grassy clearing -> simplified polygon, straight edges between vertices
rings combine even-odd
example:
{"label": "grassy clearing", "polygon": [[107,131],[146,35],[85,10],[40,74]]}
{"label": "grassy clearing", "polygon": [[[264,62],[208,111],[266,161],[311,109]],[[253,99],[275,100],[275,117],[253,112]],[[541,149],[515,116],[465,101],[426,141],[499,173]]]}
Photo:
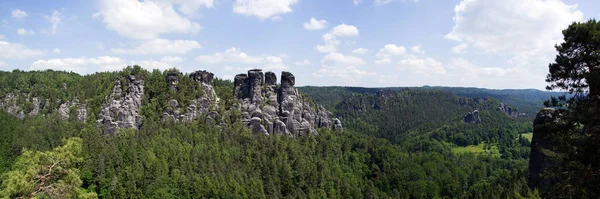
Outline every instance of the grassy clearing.
{"label": "grassy clearing", "polygon": [[452,150],[455,153],[474,153],[484,155],[500,156],[500,153],[497,146],[495,145],[490,145],[492,146],[488,149],[485,148],[486,144],[483,142],[478,145],[470,145],[465,147],[461,147],[457,146],[453,147]]}
{"label": "grassy clearing", "polygon": [[520,135],[524,136],[522,137],[530,141],[531,143],[532,139],[533,133],[529,132],[531,133],[524,133]]}

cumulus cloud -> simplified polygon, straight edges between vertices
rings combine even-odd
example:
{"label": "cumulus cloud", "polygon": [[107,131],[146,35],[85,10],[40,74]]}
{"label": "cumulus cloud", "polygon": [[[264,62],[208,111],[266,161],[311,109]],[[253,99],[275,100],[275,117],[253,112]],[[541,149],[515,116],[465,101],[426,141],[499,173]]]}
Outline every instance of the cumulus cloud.
{"label": "cumulus cloud", "polygon": [[103,56],[99,56],[101,57],[89,58],[84,57],[74,58],[55,59],[45,60],[37,60],[31,65],[30,70],[44,70],[48,69],[70,71],[75,72],[81,74],[85,74],[89,72],[94,72],[89,70],[89,67],[97,67],[101,71],[112,71],[119,70],[125,67],[125,61],[122,59],[117,57]]}
{"label": "cumulus cloud", "polygon": [[0,58],[13,59],[21,59],[39,56],[46,54],[43,51],[30,49],[24,45],[17,43],[10,43],[6,41],[0,41]]}
{"label": "cumulus cloud", "polygon": [[54,48],[52,52],[57,54],[61,52],[59,48]]}
{"label": "cumulus cloud", "polygon": [[[552,62],[555,54],[554,44],[562,42],[562,30],[575,21],[582,21],[583,13],[577,9],[577,5],[568,5],[561,1],[521,0],[492,1],[472,0],[464,0],[455,6],[454,26],[451,31],[445,35],[446,39],[458,42],[457,46],[453,47],[452,52],[459,54],[467,53],[466,48],[474,49],[478,52],[493,55],[508,56],[507,65],[503,66],[505,70],[511,68],[522,68],[520,72],[536,78],[527,78],[530,80],[534,79],[540,82],[528,82],[527,85],[540,85],[536,88],[543,88],[544,83],[543,78],[547,72],[547,64]],[[492,68],[484,70],[490,73],[503,74],[501,70]],[[486,25],[482,26],[480,21],[485,21]]]}
{"label": "cumulus cloud", "polygon": [[16,9],[12,11],[11,16],[15,19],[19,19],[27,17],[29,15],[26,12],[19,9]]}
{"label": "cumulus cloud", "polygon": [[28,30],[21,28],[17,30],[17,34],[20,35],[34,35],[35,33],[34,31],[30,29]]}
{"label": "cumulus cloud", "polygon": [[43,16],[46,21],[50,23],[51,27],[51,30],[49,31],[45,29],[42,30],[42,33],[47,34],[51,34],[53,35],[57,33],[58,26],[61,24],[61,20],[62,16],[60,12],[56,10],[53,10],[51,15],[50,16],[44,15]]}
{"label": "cumulus cloud", "polygon": [[255,67],[260,68],[267,70],[280,69],[286,69],[288,68],[283,62],[282,56],[265,55],[259,56],[252,56],[247,54],[238,48],[233,47],[224,51],[223,53],[219,52],[212,55],[204,55],[198,56],[195,60],[202,64],[214,65],[219,64],[242,64]]}
{"label": "cumulus cloud", "polygon": [[176,56],[165,56],[160,59],[161,62],[174,63],[179,63],[183,62],[183,58]]}
{"label": "cumulus cloud", "polygon": [[421,49],[421,46],[412,46],[411,48],[411,52],[414,53],[418,54],[422,54],[426,53]]}
{"label": "cumulus cloud", "polygon": [[262,20],[270,18],[279,15],[292,12],[291,6],[297,3],[299,0],[236,0],[233,6],[233,13],[249,16],[254,16]]}
{"label": "cumulus cloud", "polygon": [[321,66],[319,70],[312,75],[319,77],[325,76],[332,77],[340,78],[348,80],[351,79],[356,79],[376,74],[363,69],[361,67],[367,63],[359,57],[344,55],[340,53],[333,52],[326,55],[321,61]]}
{"label": "cumulus cloud", "polygon": [[318,20],[314,18],[311,18],[308,22],[304,22],[303,25],[304,28],[308,30],[319,30],[325,28],[327,25],[327,21],[325,20]]}
{"label": "cumulus cloud", "polygon": [[453,53],[463,55],[461,54],[466,54],[467,52],[468,44],[462,43],[464,44],[460,44],[453,47],[452,50]]}
{"label": "cumulus cloud", "polygon": [[312,63],[308,60],[304,60],[300,62],[296,62],[293,64],[300,66],[309,65]]}
{"label": "cumulus cloud", "polygon": [[335,52],[337,49],[338,48],[334,45],[318,45],[315,47],[315,51],[316,50],[322,53],[326,53]]}
{"label": "cumulus cloud", "polygon": [[[127,0],[108,0],[102,2],[100,11],[94,14],[93,17],[101,19],[107,29],[116,31],[122,36],[134,39],[157,39],[161,34],[170,33],[194,33],[200,30],[201,26],[187,18],[182,16],[175,11],[172,3],[180,3],[179,6],[186,5],[183,1],[149,1]],[[203,4],[197,3],[197,5],[206,6],[212,6],[212,0],[210,4]]]}
{"label": "cumulus cloud", "polygon": [[343,24],[341,24],[335,27],[330,31],[332,35],[343,37],[357,36],[359,35],[359,31],[358,30],[355,26],[351,25]]}
{"label": "cumulus cloud", "polygon": [[214,0],[160,0],[160,2],[170,3],[176,6],[179,11],[187,16],[193,16],[195,12],[201,8],[205,7],[208,8],[213,8],[214,6]]}
{"label": "cumulus cloud", "polygon": [[416,74],[429,76],[446,74],[446,70],[443,66],[442,63],[432,58],[426,58],[422,59],[408,59],[400,60],[398,64],[400,70],[407,70],[411,72]]}
{"label": "cumulus cloud", "polygon": [[157,39],[153,39],[149,40],[142,41],[137,47],[127,49],[119,48],[114,48],[110,50],[113,52],[119,54],[184,54],[192,50],[197,49],[202,47],[197,41],[189,40],[179,40]]}
{"label": "cumulus cloud", "polygon": [[403,55],[406,54],[406,48],[402,46],[398,46],[394,44],[387,44],[381,49],[380,49],[376,55],[376,57],[380,59],[389,58],[393,56]]}
{"label": "cumulus cloud", "polygon": [[323,38],[324,45],[318,45],[315,47],[315,51],[316,50],[323,53],[329,53],[334,52],[337,50],[337,46],[341,43],[338,39],[338,37],[348,37],[357,36],[359,33],[358,29],[355,26],[351,25],[341,24],[333,28],[328,32],[322,35],[322,40]]}
{"label": "cumulus cloud", "polygon": [[352,52],[355,54],[363,54],[367,52],[368,50],[364,48],[356,48],[358,49],[354,49]]}

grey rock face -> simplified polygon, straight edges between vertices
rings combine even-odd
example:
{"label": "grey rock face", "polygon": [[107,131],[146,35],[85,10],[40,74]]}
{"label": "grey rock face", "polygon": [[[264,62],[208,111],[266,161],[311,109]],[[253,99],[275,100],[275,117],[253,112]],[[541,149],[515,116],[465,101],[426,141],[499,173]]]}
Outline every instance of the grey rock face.
{"label": "grey rock face", "polygon": [[555,110],[550,108],[545,108],[538,112],[533,122],[534,127],[529,163],[528,186],[532,189],[538,189],[541,195],[550,190],[553,180],[542,176],[545,168],[549,167],[551,163],[547,155],[542,152],[542,148],[547,148],[553,144],[552,141],[551,134],[555,131],[552,125],[557,123],[558,119],[554,116]]}
{"label": "grey rock face", "polygon": [[166,73],[168,74],[167,75],[166,80],[172,90],[177,90],[177,86],[179,79],[179,72],[174,71],[170,71]]}
{"label": "grey rock face", "polygon": [[33,97],[32,100],[33,107],[32,111],[27,115],[31,116],[34,116],[39,114],[40,108],[40,102],[38,97]]}
{"label": "grey rock face", "polygon": [[474,112],[469,112],[466,116],[465,114],[464,121],[466,123],[481,123],[481,120],[479,116],[479,111],[477,110],[472,111]]}
{"label": "grey rock face", "polygon": [[163,114],[163,120],[168,118],[173,120],[178,121],[190,122],[194,120],[201,119],[200,117],[206,114],[206,118],[203,118],[205,123],[210,123],[212,124],[220,121],[220,115],[216,112],[211,112],[211,109],[216,109],[218,105],[218,101],[219,99],[213,87],[214,83],[213,81],[214,75],[213,73],[204,70],[200,70],[192,73],[188,76],[200,85],[203,95],[200,97],[191,101],[189,105],[181,112],[178,101],[173,99],[168,102],[171,110],[166,110]]}
{"label": "grey rock face", "polygon": [[240,101],[237,109],[241,111],[242,121],[251,128],[253,133],[262,133],[297,136],[318,134],[316,128],[325,128],[343,131],[341,121],[335,119],[336,125],[335,126],[330,113],[321,106],[316,107],[304,100],[295,87],[295,79],[294,75],[288,72],[282,72],[281,84],[279,87],[276,83],[277,78],[274,73],[270,72],[263,73],[260,69],[249,70],[247,74],[239,74],[235,76],[233,94]]}
{"label": "grey rock face", "polygon": [[14,116],[20,118],[18,119],[22,119],[24,118],[24,114],[22,109],[21,111],[21,107],[17,106],[16,103],[18,99],[18,95],[17,95],[13,93],[8,93],[0,103],[0,108],[4,109],[6,112]]}
{"label": "grey rock face", "polygon": [[265,73],[265,84],[268,86],[276,85],[277,83],[277,78],[275,74],[275,73],[269,71]]}
{"label": "grey rock face", "polygon": [[503,103],[502,103],[495,109],[498,111],[500,111],[504,113],[508,116],[513,117],[518,117],[519,115],[519,114],[516,110],[509,106]]}
{"label": "grey rock face", "polygon": [[138,129],[142,122],[142,118],[139,114],[143,95],[144,95],[144,81],[133,76],[127,76],[128,91],[124,94],[121,89],[121,82],[116,79],[111,95],[107,97],[107,101],[102,108],[99,118],[98,123],[104,124],[104,133],[112,135],[116,133],[118,128],[129,128]]}
{"label": "grey rock face", "polygon": [[71,103],[67,102],[62,104],[61,104],[58,110],[58,113],[61,118],[62,119],[64,120],[69,119],[69,104]]}

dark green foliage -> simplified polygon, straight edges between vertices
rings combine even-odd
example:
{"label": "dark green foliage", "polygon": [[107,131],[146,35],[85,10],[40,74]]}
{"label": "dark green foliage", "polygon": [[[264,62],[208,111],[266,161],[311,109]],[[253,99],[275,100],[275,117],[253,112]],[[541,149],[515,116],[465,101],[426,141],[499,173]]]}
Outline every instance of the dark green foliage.
{"label": "dark green foliage", "polygon": [[553,187],[549,193],[542,193],[542,195],[548,196],[570,198],[600,198],[600,192],[600,78],[600,22],[592,19],[586,22],[577,22],[572,24],[563,32],[564,42],[556,46],[557,54],[554,63],[549,64],[549,73],[546,80],[549,84],[548,89],[566,91],[573,96],[564,96],[557,98],[553,98],[545,105],[561,107],[554,113],[554,117],[560,118],[557,123],[550,127],[545,127],[549,132],[543,132],[551,135],[553,144],[543,151],[544,155],[548,156],[552,164],[546,170],[544,177],[554,180]]}
{"label": "dark green foliage", "polygon": [[[320,135],[299,137],[252,135],[239,120],[239,112],[234,111],[226,119],[227,127],[207,125],[199,121],[188,123],[159,120],[170,99],[177,99],[183,108],[202,91],[186,74],[180,74],[176,93],[165,81],[166,73],[156,70],[149,72],[135,66],[113,73],[98,73],[81,77],[75,76],[76,82],[71,87],[73,96],[88,104],[89,118],[86,124],[73,120],[61,120],[55,112],[19,120],[0,110],[0,172],[7,172],[23,148],[45,151],[61,145],[63,138],[82,137],[84,162],[79,165],[82,187],[97,194],[101,198],[516,198],[530,194],[526,186],[526,163],[521,146],[529,143],[519,138],[518,134],[531,128],[518,119],[512,119],[493,109],[499,102],[491,98],[478,100],[459,97],[451,93],[438,91],[402,90],[376,108],[366,105],[361,113],[351,109],[376,98],[358,95],[337,106],[337,112],[348,129],[344,132],[332,132],[322,129]],[[104,136],[95,119],[116,81],[124,80],[129,74],[145,80],[144,96],[141,112],[144,118],[142,126],[139,130],[123,129],[115,136]],[[454,154],[451,149],[456,144],[476,144],[482,141],[496,143],[503,153],[502,157],[468,154]],[[220,98],[219,111],[221,115],[233,105],[232,82],[215,78],[215,90]],[[462,115],[477,108],[482,110],[481,117],[486,122],[479,124],[462,124]],[[19,72],[4,74],[3,79],[30,74]],[[21,87],[12,87],[5,92],[13,92]],[[48,80],[59,86],[62,80]],[[368,118],[377,117],[380,121]]]}

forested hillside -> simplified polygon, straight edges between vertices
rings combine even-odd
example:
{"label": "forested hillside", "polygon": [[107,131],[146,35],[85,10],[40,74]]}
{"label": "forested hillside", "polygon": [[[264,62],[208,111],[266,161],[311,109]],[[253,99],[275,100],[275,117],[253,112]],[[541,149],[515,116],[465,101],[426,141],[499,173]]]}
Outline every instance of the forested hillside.
{"label": "forested hillside", "polygon": [[[406,89],[384,95],[370,94],[352,94],[326,106],[344,125],[344,131],[325,125],[318,129],[318,134],[293,134],[258,133],[254,127],[268,127],[267,120],[258,121],[261,125],[255,125],[243,115],[250,115],[254,122],[258,112],[238,108],[245,106],[233,91],[246,85],[216,78],[212,80],[176,71],[147,71],[135,65],[118,72],[85,75],[54,71],[32,72],[17,71],[0,73],[2,107],[0,122],[0,197],[47,197],[70,196],[109,198],[385,198],[507,198],[536,197],[526,185],[528,147],[529,141],[519,135],[531,130],[530,120],[512,117],[496,109],[500,102],[496,99],[461,97],[449,92]],[[61,175],[51,175],[41,184],[24,170],[45,171],[57,163],[51,161],[53,156],[65,158],[73,164],[61,164]],[[110,117],[102,112],[117,102],[135,108],[136,93],[141,96],[139,112],[130,110]],[[495,154],[455,152],[456,147],[481,144],[498,150]],[[206,111],[190,111],[190,107],[202,107],[206,96],[206,83],[213,81],[210,85],[219,100],[210,101]],[[464,123],[464,115],[479,109],[481,123]],[[125,129],[127,117],[135,117],[129,114],[139,114],[140,125]],[[325,101],[312,92],[300,92],[318,103]],[[119,126],[115,134],[106,134],[106,124]],[[275,102],[266,99],[258,104],[264,111]],[[326,119],[325,112],[318,108],[315,116]],[[185,120],[187,113],[200,113],[189,121]],[[317,105],[304,102],[302,111]],[[294,102],[277,99],[287,106],[293,106]],[[73,141],[73,137],[82,139],[80,146]],[[51,191],[56,186],[69,188]],[[288,99],[301,99],[289,94]],[[282,110],[279,117],[288,116]],[[30,114],[38,108],[39,114]],[[81,121],[83,110],[87,113]]]}

